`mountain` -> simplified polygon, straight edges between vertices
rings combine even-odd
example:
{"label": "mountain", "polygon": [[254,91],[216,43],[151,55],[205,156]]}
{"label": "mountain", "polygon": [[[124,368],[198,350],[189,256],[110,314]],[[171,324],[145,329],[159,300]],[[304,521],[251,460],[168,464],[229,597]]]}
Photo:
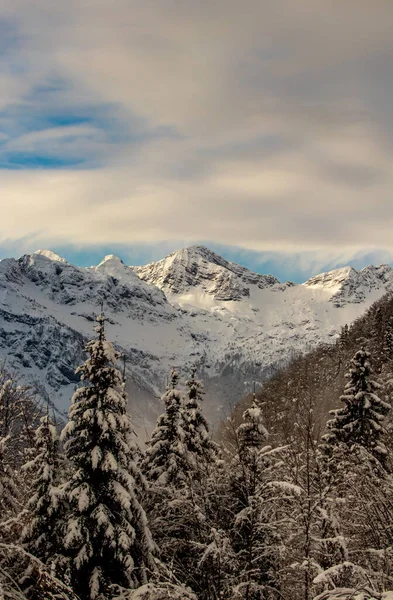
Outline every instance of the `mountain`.
{"label": "mountain", "polygon": [[384,264],[377,267],[373,266],[366,267],[360,271],[356,271],[353,267],[346,267],[318,275],[307,281],[304,285],[314,289],[319,289],[329,290],[332,294],[330,301],[337,307],[344,306],[349,303],[362,303],[366,301],[370,294],[388,291],[390,293],[393,289],[393,269],[388,265]]}
{"label": "mountain", "polygon": [[134,417],[139,431],[150,428],[161,408],[160,399],[170,367],[179,367],[186,378],[191,366],[195,364],[206,385],[206,409],[209,418],[216,423],[227,415],[236,401],[249,389],[253,380],[261,381],[275,366],[284,362],[294,353],[335,338],[344,324],[353,322],[374,301],[393,288],[393,270],[388,266],[368,267],[360,271],[348,267],[315,276],[304,284],[281,283],[272,275],[261,275],[226,260],[201,245],[180,250],[157,262],[141,267],[129,267],[114,255],[107,255],[98,266],[87,268],[76,267],[50,251],[44,250],[17,259],[0,260],[0,358],[24,380],[35,386],[40,396],[50,402],[64,414],[79,378],[73,372],[83,359],[83,345],[93,335],[94,318],[103,302],[108,321],[106,334],[126,357],[126,370]]}
{"label": "mountain", "polygon": [[203,246],[192,246],[173,253],[160,261],[140,267],[133,267],[141,279],[155,285],[168,294],[184,294],[192,288],[198,287],[204,293],[219,301],[235,301],[250,297],[250,285],[263,289],[280,283],[272,275],[259,275],[241,266],[226,260]]}
{"label": "mountain", "polygon": [[[270,444],[279,446],[287,444],[293,433],[293,423],[307,421],[305,416],[310,410],[310,402],[314,403],[313,414],[316,425],[313,432],[316,437],[324,432],[330,411],[344,405],[340,398],[348,381],[347,376],[350,362],[360,348],[364,344],[370,353],[370,360],[374,375],[382,386],[378,393],[379,397],[392,404],[392,353],[388,341],[387,332],[391,332],[393,315],[393,294],[387,294],[374,303],[365,313],[354,322],[343,337],[328,346],[321,345],[296,358],[269,378],[257,392],[257,397],[263,404],[264,422],[270,435]],[[253,402],[252,394],[248,394],[238,404],[232,416],[236,425],[243,421],[242,414]],[[392,411],[385,424],[387,432],[385,442],[393,449],[393,416]],[[333,281],[339,282],[344,271],[342,268],[342,273],[323,274],[320,279],[333,288]],[[369,281],[370,268],[358,273],[351,273],[351,277]],[[372,276],[379,273],[390,270],[371,268]]]}

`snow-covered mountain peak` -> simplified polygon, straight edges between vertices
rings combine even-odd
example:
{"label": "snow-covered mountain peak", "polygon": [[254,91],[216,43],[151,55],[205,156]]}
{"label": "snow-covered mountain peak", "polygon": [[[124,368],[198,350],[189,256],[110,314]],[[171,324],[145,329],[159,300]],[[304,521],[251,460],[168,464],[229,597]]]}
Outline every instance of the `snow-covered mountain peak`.
{"label": "snow-covered mountain peak", "polygon": [[142,281],[132,267],[127,266],[118,256],[111,254],[104,257],[104,258],[96,267],[92,267],[88,270],[102,276],[110,276],[125,283],[126,282],[135,285],[139,285],[142,287],[146,287],[146,283]]}
{"label": "snow-covered mountain peak", "polygon": [[203,246],[192,246],[175,252],[161,260],[141,267],[133,267],[141,279],[157,286],[171,296],[181,296],[193,293],[204,294],[213,298],[218,301],[239,301],[250,296],[250,286],[257,286],[260,290],[279,284],[278,280],[270,275],[262,275],[255,273],[235,263],[230,262]]}
{"label": "snow-covered mountain peak", "polygon": [[34,252],[35,256],[36,255],[42,256],[50,260],[59,262],[63,263],[67,263],[66,259],[63,258],[58,255],[52,251],[50,250],[45,249],[41,249]]}
{"label": "snow-covered mountain peak", "polygon": [[374,292],[393,291],[393,269],[388,265],[384,264],[379,266],[370,265],[359,271],[349,266],[316,275],[303,284],[308,288],[324,290],[331,295],[330,301],[334,303],[338,306],[343,306],[349,303],[361,303]]}
{"label": "snow-covered mountain peak", "polygon": [[250,389],[246,381],[261,380],[275,366],[296,352],[334,338],[345,323],[350,323],[387,291],[393,291],[393,269],[387,265],[370,266],[360,271],[347,267],[318,275],[302,285],[281,283],[273,276],[257,274],[237,264],[226,260],[203,246],[192,246],[173,253],[160,261],[141,267],[129,267],[116,256],[108,254],[98,266],[82,268],[58,259],[46,251],[0,262],[0,357],[28,383],[36,384],[39,394],[53,401],[65,411],[78,378],[73,371],[83,358],[83,346],[92,334],[92,325],[103,301],[108,323],[108,335],[127,358],[128,381],[132,387],[132,410],[142,428],[151,426],[159,409],[157,398],[165,387],[165,380],[170,368],[177,366],[185,379],[194,364],[206,385],[206,407],[209,418],[217,422],[222,416],[220,405],[226,409]]}
{"label": "snow-covered mountain peak", "polygon": [[358,272],[350,266],[346,266],[344,267],[321,273],[307,280],[303,285],[308,286],[306,287],[321,288],[331,291],[332,293],[336,293],[347,280],[352,279],[358,275]]}
{"label": "snow-covered mountain peak", "polygon": [[216,253],[205,246],[201,245],[195,245],[186,247],[174,252],[165,258],[170,259],[171,257],[173,261],[180,262],[191,262],[195,261],[200,262],[205,262],[223,266],[227,266],[229,264],[226,260]]}
{"label": "snow-covered mountain peak", "polygon": [[382,281],[386,282],[390,282],[392,278],[393,272],[393,268],[386,264],[382,264],[378,266],[369,265],[369,266],[363,268],[360,272],[365,276],[369,276],[376,277]]}
{"label": "snow-covered mountain peak", "polygon": [[110,255],[106,255],[97,267],[97,268],[109,262],[113,264],[119,264],[124,265],[124,262],[117,256],[113,254],[108,254]]}

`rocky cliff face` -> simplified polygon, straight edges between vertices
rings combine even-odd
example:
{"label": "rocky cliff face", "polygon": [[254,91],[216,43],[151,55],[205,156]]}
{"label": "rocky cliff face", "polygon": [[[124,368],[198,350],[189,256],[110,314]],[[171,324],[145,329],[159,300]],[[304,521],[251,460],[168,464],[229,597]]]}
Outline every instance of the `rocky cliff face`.
{"label": "rocky cliff face", "polygon": [[304,285],[312,289],[320,288],[332,292],[330,300],[336,307],[340,307],[350,304],[360,304],[366,301],[369,296],[375,294],[389,292],[393,291],[393,269],[387,265],[382,265],[378,266],[369,266],[359,271],[351,267],[346,267],[318,275],[307,281]]}
{"label": "rocky cliff face", "polygon": [[250,296],[250,286],[257,286],[260,290],[279,284],[278,280],[270,275],[260,275],[234,263],[229,262],[203,246],[193,246],[173,253],[158,262],[139,267],[133,267],[141,279],[155,285],[167,293],[172,294],[185,294],[188,290],[198,287],[205,293],[218,301],[237,301]]}
{"label": "rocky cliff face", "polygon": [[86,269],[73,266],[50,251],[42,250],[32,255],[0,261],[0,360],[19,373],[23,381],[35,386],[39,395],[53,404],[60,413],[65,413],[78,379],[74,371],[84,358],[83,345],[94,334],[92,328],[102,302],[108,321],[107,334],[126,357],[126,369],[134,419],[139,430],[150,429],[162,407],[159,398],[164,389],[170,367],[179,367],[186,378],[192,365],[196,365],[206,385],[206,411],[212,421],[217,422],[229,414],[231,407],[249,389],[253,380],[259,381],[277,364],[286,360],[295,352],[333,338],[339,333],[341,326],[354,320],[375,300],[393,288],[393,270],[385,265],[356,271],[350,267],[318,275],[302,285],[282,284],[273,276],[256,274],[241,266],[227,261],[204,247],[194,246],[174,253],[158,262],[141,267],[129,267],[113,255],[107,256],[98,266]]}

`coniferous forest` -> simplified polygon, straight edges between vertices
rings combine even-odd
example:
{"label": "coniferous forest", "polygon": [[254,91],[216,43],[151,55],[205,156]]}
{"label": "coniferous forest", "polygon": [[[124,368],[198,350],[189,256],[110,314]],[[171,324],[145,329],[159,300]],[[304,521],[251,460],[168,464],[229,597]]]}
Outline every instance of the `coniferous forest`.
{"label": "coniferous forest", "polygon": [[129,412],[126,385],[103,313],[98,316],[93,338],[86,346],[86,360],[78,369],[81,381],[72,398],[67,425],[56,424],[48,409],[39,405],[31,390],[19,384],[17,375],[2,367],[0,383],[0,600],[267,600],[388,599],[393,588],[393,419],[390,406],[393,389],[393,297],[385,296],[350,327],[344,327],[338,340],[296,358],[269,378],[259,391],[241,402],[213,440],[203,413],[203,386],[195,369],[181,374],[173,369],[162,402],[162,410],[150,439],[141,448]]}

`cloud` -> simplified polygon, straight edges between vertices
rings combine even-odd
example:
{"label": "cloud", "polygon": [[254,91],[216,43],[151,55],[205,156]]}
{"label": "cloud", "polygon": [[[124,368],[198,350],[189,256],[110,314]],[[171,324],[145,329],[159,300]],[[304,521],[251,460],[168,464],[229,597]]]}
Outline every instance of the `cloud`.
{"label": "cloud", "polygon": [[12,5],[0,7],[1,29],[13,33],[4,37],[0,63],[0,86],[6,90],[0,101],[0,146],[2,201],[1,238],[31,237],[39,244],[120,244],[210,240],[256,250],[322,250],[325,257],[338,247],[350,254],[364,248],[392,248],[393,205],[392,190],[393,119],[391,113],[393,42],[391,35],[393,4],[389,1],[349,0],[343,3],[322,0],[238,1],[145,0],[83,1],[15,0]]}

